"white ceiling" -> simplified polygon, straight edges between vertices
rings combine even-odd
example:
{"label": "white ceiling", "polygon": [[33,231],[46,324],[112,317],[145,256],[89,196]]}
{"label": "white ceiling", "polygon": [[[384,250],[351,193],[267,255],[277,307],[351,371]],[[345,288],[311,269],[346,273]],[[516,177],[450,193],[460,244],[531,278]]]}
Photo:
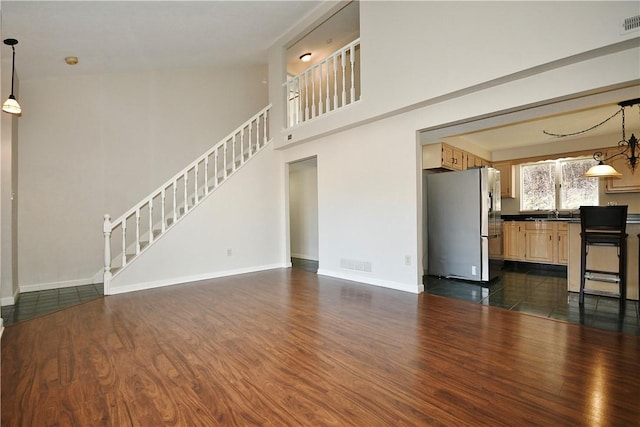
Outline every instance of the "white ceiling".
{"label": "white ceiling", "polygon": [[[286,55],[287,69],[287,74],[296,75],[302,72],[310,66],[320,62],[338,50],[359,37],[360,22],[359,21],[359,1],[351,1],[338,11],[317,26],[311,31],[287,49]],[[305,63],[300,60],[300,56],[306,53],[312,53],[311,61]]]}
{"label": "white ceiling", "polygon": [[[267,49],[292,26],[315,9],[321,2],[313,1],[56,1],[2,0],[2,39],[15,38],[19,40],[16,50],[16,70],[22,80],[49,78],[60,76],[127,72],[160,69],[258,65],[267,63]],[[615,102],[572,113],[545,117],[455,136],[459,140],[472,143],[489,151],[553,142],[556,138],[544,135],[542,129],[557,133],[567,133],[585,129],[607,118],[619,108]],[[303,51],[319,52],[314,61],[359,36],[359,5],[355,1],[288,48],[289,62],[294,62]],[[637,107],[627,109],[627,133],[640,135],[640,116]],[[620,116],[606,125],[592,131],[587,135],[620,134]],[[11,60],[11,48],[2,44],[2,62]],[[65,56],[78,56],[79,64],[71,67],[64,62]]]}
{"label": "white ceiling", "polygon": [[[546,135],[543,131],[558,134],[567,134],[579,132],[590,128],[602,122],[621,109],[616,102],[587,109],[537,118],[453,136],[444,139],[474,144],[489,151],[493,151],[542,144],[552,143],[559,140],[558,137]],[[574,136],[562,137],[563,141],[580,138],[601,136],[607,139],[607,144],[614,145],[622,138],[622,115],[618,114],[602,125],[583,133]],[[627,140],[634,132],[636,137],[640,137],[640,110],[637,105],[625,108],[625,127]]]}
{"label": "white ceiling", "polygon": [[[2,0],[2,38],[16,38],[20,42],[16,47],[16,72],[24,80],[70,75],[125,72],[158,69],[235,66],[267,64],[267,49],[286,31],[321,3],[317,1],[46,1]],[[68,66],[63,59],[68,56],[78,56],[79,65]],[[10,47],[2,45],[3,60],[10,59]]]}

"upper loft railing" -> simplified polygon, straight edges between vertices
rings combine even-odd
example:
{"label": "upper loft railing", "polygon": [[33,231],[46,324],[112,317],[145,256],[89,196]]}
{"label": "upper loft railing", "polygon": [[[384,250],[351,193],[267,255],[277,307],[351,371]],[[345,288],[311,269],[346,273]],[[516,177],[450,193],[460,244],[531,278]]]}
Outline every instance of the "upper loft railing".
{"label": "upper loft railing", "polygon": [[288,127],[294,126],[351,104],[360,99],[360,40],[356,39],[333,54],[294,77],[289,78],[284,84],[286,86]]}
{"label": "upper loft railing", "polygon": [[[104,280],[105,294],[109,293],[109,287],[112,277],[120,271],[141,254],[207,197],[243,165],[270,142],[269,129],[269,105],[241,125],[222,140],[113,222],[108,214],[104,216],[103,232],[105,237],[104,258]],[[117,255],[112,258],[112,237],[116,242],[113,250]]]}

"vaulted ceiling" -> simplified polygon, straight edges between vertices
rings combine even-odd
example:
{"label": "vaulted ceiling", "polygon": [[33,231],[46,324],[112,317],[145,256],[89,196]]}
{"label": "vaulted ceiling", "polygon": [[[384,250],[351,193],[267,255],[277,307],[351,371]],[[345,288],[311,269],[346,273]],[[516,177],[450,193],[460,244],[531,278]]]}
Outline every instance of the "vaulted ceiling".
{"label": "vaulted ceiling", "polygon": [[[321,3],[317,1],[43,1],[3,0],[1,5],[2,19],[2,38],[18,38],[16,69],[21,79],[25,80],[70,75],[109,73],[178,68],[219,67],[267,64],[267,49],[287,30]],[[77,56],[80,62],[74,66],[67,65],[63,59],[68,56]],[[3,45],[3,60],[10,59],[10,48]]]}

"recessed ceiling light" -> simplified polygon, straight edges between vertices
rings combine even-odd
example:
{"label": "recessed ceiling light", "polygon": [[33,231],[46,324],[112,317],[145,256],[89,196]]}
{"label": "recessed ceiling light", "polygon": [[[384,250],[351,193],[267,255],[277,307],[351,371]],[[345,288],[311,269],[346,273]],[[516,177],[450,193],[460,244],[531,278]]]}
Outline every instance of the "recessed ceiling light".
{"label": "recessed ceiling light", "polygon": [[69,65],[74,65],[78,64],[79,61],[77,57],[75,56],[69,56],[65,58],[65,62]]}
{"label": "recessed ceiling light", "polygon": [[307,52],[300,56],[300,60],[304,62],[309,62],[311,59],[311,53]]}

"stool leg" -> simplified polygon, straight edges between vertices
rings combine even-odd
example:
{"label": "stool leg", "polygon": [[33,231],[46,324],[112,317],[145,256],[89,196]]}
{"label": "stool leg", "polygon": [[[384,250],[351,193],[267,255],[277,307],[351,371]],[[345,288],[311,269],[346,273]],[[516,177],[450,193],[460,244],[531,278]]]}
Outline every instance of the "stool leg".
{"label": "stool leg", "polygon": [[586,263],[586,253],[587,247],[584,235],[581,240],[581,267],[580,280],[579,303],[581,306],[584,302],[584,289],[585,285]]}
{"label": "stool leg", "polygon": [[620,245],[619,262],[619,272],[620,282],[619,286],[620,298],[620,305],[624,306],[626,302],[627,278],[627,273],[626,269],[627,265],[626,261],[627,255],[627,245],[626,238],[621,241]]}

